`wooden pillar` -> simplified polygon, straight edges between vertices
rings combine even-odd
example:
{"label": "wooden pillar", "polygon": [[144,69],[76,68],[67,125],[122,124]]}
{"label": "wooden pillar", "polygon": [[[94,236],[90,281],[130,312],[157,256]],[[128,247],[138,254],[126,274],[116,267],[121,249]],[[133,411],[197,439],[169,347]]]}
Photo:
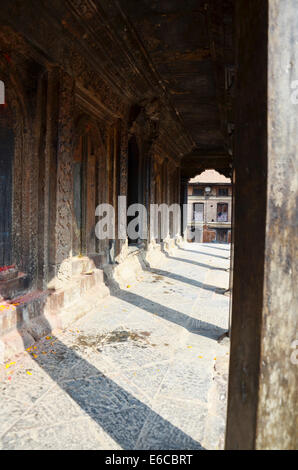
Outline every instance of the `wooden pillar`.
{"label": "wooden pillar", "polygon": [[37,221],[38,227],[36,240],[38,244],[38,273],[37,286],[41,289],[46,289],[48,278],[48,253],[49,213],[49,161],[47,149],[48,137],[51,117],[48,114],[48,101],[50,84],[52,79],[52,72],[50,71],[39,78],[36,120],[37,135],[36,138],[37,143],[36,148],[38,163],[38,195],[37,199],[38,203]]}
{"label": "wooden pillar", "polygon": [[187,238],[187,211],[185,215],[184,212],[184,208],[187,204],[188,198],[188,179],[182,177],[181,179],[180,186],[180,195],[181,215],[181,236],[185,237],[185,241]]}
{"label": "wooden pillar", "polygon": [[[234,235],[235,207],[235,172],[233,168],[232,177],[232,198],[231,202],[232,206],[231,225],[231,234],[230,238],[231,242],[230,255],[230,268],[229,283],[230,295],[232,299],[233,291],[233,287],[234,265],[234,251],[235,239]],[[230,302],[229,307],[229,337],[231,333],[232,315],[232,302]]]}
{"label": "wooden pillar", "polygon": [[[120,165],[119,180],[120,178],[119,184],[120,196],[127,197],[128,183],[128,132],[126,123],[121,122],[120,131],[121,129],[120,136]],[[121,208],[120,221],[119,220],[120,225],[120,229],[121,233],[126,233],[126,228],[127,223],[126,210],[123,208]],[[127,240],[121,239],[119,242],[119,254],[122,248],[125,244]]]}
{"label": "wooden pillar", "polygon": [[[72,210],[73,188],[72,168],[73,148],[73,139],[74,125],[73,121],[74,111],[74,87],[73,80],[68,75],[61,71],[59,74],[59,101],[57,138],[58,138],[55,182],[50,189],[50,194],[55,191],[54,201],[55,205],[51,211],[52,215],[51,220],[52,242],[51,258],[53,276],[62,281],[70,278],[72,274],[71,267],[72,241]],[[50,203],[53,205],[52,198]]]}
{"label": "wooden pillar", "polygon": [[292,84],[298,77],[298,58],[297,54],[298,34],[297,0],[250,0],[238,0],[236,4],[238,75],[238,89],[235,148],[235,238],[230,375],[226,443],[226,449],[297,449],[297,386],[298,368],[292,348],[297,336],[297,204],[298,105],[294,104]]}

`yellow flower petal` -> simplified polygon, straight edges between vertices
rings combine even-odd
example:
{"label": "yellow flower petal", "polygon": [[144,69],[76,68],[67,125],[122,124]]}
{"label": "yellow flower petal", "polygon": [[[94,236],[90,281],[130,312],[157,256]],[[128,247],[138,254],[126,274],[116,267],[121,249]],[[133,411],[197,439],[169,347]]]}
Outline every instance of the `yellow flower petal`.
{"label": "yellow flower petal", "polygon": [[7,369],[11,367],[12,365],[17,364],[15,362],[11,362],[11,363],[6,364],[5,368],[6,366],[6,370]]}

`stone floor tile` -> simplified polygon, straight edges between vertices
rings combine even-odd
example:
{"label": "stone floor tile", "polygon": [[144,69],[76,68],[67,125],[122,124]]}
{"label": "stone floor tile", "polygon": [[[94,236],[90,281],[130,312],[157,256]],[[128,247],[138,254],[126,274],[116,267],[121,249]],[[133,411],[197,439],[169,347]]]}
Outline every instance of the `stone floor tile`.
{"label": "stone floor tile", "polygon": [[219,403],[220,395],[226,396],[227,380],[227,366],[219,377],[216,365],[228,362],[228,344],[218,344],[217,339],[228,328],[229,298],[219,292],[228,286],[228,274],[223,270],[229,266],[228,251],[224,246],[190,244],[177,250],[175,254],[168,256],[166,264],[144,272],[139,281],[126,288],[116,291],[99,306],[68,328],[38,342],[32,349],[16,359],[10,367],[1,371],[3,379],[0,383],[0,449],[7,449],[169,449],[183,449],[220,448],[224,437],[225,403]]}

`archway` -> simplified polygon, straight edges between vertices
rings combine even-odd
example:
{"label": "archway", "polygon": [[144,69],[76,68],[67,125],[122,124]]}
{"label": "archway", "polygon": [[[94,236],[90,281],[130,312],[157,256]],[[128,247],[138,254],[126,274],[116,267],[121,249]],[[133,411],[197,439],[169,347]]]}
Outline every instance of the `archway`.
{"label": "archway", "polygon": [[197,175],[196,177],[189,180],[187,194],[188,192],[188,237],[189,241],[195,241],[201,243],[231,243],[232,217],[232,184],[231,179],[214,170],[209,169]]}
{"label": "archway", "polygon": [[14,150],[14,133],[11,113],[9,109],[6,105],[1,105],[0,128],[0,267],[4,266],[11,265],[12,261],[12,211],[13,189],[13,172]]}
{"label": "archway", "polygon": [[96,248],[95,225],[94,217],[96,206],[99,201],[99,153],[101,146],[97,128],[86,116],[80,118],[76,127],[77,131],[77,136],[76,145],[73,157],[73,234],[72,251],[74,256],[85,254],[95,254],[97,250]]}
{"label": "archway", "polygon": [[33,183],[31,179],[27,177],[31,162],[30,158],[24,159],[26,151],[32,148],[31,120],[29,118],[26,96],[26,91],[20,78],[20,74],[13,64],[8,65],[6,60],[0,57],[0,69],[1,79],[5,85],[5,104],[0,105],[0,267],[16,264],[16,268],[27,273],[33,278],[34,274],[29,268],[30,225],[32,221],[28,214],[31,208],[30,197],[25,201],[23,196],[30,194]]}

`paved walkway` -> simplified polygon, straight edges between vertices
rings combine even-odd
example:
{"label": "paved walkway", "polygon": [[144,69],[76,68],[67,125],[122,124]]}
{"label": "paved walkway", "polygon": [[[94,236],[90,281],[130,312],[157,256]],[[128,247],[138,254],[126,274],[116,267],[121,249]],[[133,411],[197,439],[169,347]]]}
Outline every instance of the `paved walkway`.
{"label": "paved walkway", "polygon": [[42,340],[5,369],[5,379],[0,385],[0,449],[182,449],[221,448],[224,433],[228,344],[220,344],[215,340],[228,328],[228,310],[229,298],[222,293],[228,286],[229,251],[227,245],[209,245],[189,244],[169,258],[163,269],[144,272],[138,281],[103,301],[101,309],[87,315],[66,330]]}

